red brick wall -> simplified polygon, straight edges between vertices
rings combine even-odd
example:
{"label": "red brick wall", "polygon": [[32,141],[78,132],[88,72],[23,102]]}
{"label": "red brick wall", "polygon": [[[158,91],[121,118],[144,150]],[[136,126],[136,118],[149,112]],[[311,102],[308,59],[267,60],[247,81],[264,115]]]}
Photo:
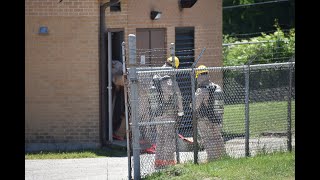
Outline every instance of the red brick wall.
{"label": "red brick wall", "polygon": [[[106,24],[107,28],[125,28],[125,33],[126,43],[129,34],[136,34],[136,28],[165,28],[167,33],[167,48],[169,48],[171,43],[173,43],[175,39],[175,27],[195,27],[195,54],[196,58],[201,52],[202,48],[206,47],[206,50],[199,62],[199,64],[204,64],[208,66],[221,66],[222,64],[222,0],[199,0],[193,7],[180,10],[178,4],[178,0],[121,0],[121,12],[110,12],[109,7],[106,11]],[[150,20],[150,11],[153,9],[162,12],[162,17],[158,20]]]}
{"label": "red brick wall", "polygon": [[[49,147],[63,147],[72,145],[76,148],[98,146],[99,142],[99,21],[99,0],[65,0],[59,4],[57,0],[25,0],[25,141],[27,149]],[[166,39],[167,47],[174,41],[175,27],[184,27],[191,26],[195,27],[195,56],[197,57],[203,47],[207,48],[199,63],[209,66],[222,66],[221,54],[222,48],[222,0],[200,0],[190,9],[179,10],[178,0],[121,0],[121,12],[111,12],[107,7],[106,14],[106,28],[124,28],[126,42],[130,33],[136,34],[136,28],[165,28],[167,33]],[[162,11],[162,19],[155,21],[150,20],[150,13],[151,9]],[[49,30],[49,35],[38,35],[39,26],[47,26]]]}
{"label": "red brick wall", "polygon": [[[99,5],[97,0],[64,0],[61,4],[56,0],[26,0],[25,3],[25,138],[26,148],[31,149],[37,147],[50,147],[50,145],[41,143],[49,143],[62,146],[65,144],[72,144],[76,147],[99,146],[99,33]],[[49,35],[39,35],[38,30],[40,26],[47,26],[49,30]]]}

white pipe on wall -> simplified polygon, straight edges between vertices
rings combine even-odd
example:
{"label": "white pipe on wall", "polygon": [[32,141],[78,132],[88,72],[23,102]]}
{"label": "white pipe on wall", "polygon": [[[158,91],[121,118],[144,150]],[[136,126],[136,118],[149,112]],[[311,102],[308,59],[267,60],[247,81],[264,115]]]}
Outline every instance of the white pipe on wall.
{"label": "white pipe on wall", "polygon": [[112,109],[113,111],[112,94],[112,53],[111,36],[111,32],[108,32],[108,103],[109,127],[109,140],[111,143],[113,139],[112,135],[113,133],[113,114]]}

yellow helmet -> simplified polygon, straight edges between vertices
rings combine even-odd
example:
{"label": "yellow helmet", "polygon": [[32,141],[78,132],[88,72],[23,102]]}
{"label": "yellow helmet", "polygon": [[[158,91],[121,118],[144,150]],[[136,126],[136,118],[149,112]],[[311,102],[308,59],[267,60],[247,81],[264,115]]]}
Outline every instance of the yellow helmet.
{"label": "yellow helmet", "polygon": [[196,77],[197,79],[199,75],[203,73],[208,73],[207,67],[203,65],[200,65],[200,67],[199,65],[197,69],[199,70],[196,70]]}
{"label": "yellow helmet", "polygon": [[174,59],[174,64],[173,66],[172,59],[174,58],[171,57],[167,58],[167,62],[174,67],[177,68],[179,67],[179,61],[178,57],[175,56]]}

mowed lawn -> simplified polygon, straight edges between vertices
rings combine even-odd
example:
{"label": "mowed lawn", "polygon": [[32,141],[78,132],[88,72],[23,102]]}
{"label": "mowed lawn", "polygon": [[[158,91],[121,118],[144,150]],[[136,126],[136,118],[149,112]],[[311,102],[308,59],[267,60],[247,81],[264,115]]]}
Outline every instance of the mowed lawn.
{"label": "mowed lawn", "polygon": [[[249,103],[249,120],[250,136],[258,136],[262,134],[260,133],[267,132],[283,132],[287,131],[288,113],[288,103],[285,101],[276,101],[272,102]],[[223,131],[227,133],[234,133],[241,134],[245,133],[245,108],[244,104],[236,105],[225,105],[224,113],[223,126]],[[293,134],[295,129],[295,101],[292,101],[291,106],[291,127]]]}

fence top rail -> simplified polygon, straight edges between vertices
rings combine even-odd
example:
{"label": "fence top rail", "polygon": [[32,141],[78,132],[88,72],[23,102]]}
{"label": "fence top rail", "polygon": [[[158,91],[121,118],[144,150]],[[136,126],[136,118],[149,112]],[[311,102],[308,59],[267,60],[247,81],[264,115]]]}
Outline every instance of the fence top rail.
{"label": "fence top rail", "polygon": [[[172,72],[176,72],[174,71],[183,72],[191,72],[192,70],[192,68],[180,69],[173,69],[169,67],[168,68],[160,67],[145,67],[141,68],[137,68],[137,72],[138,74],[149,73],[155,73]],[[288,67],[291,65],[295,65],[295,62],[287,62],[283,63],[279,63],[263,64],[250,65],[250,68],[272,68],[281,66],[282,67]],[[238,70],[242,69],[247,68],[248,65],[242,65],[240,66],[234,66],[216,67],[207,67],[208,70],[216,71],[229,70]],[[131,68],[127,68],[128,70]],[[197,69],[196,67],[195,69]]]}
{"label": "fence top rail", "polygon": [[[296,63],[294,62],[285,62],[283,63],[276,63],[264,64],[260,64],[250,65],[250,68],[268,68],[281,67],[279,66],[284,67],[290,67],[288,66],[293,65]],[[221,67],[224,69],[234,70],[246,68],[249,65],[242,65],[240,66],[229,66]],[[214,67],[212,68],[208,68],[208,70],[213,69],[217,69]]]}
{"label": "fence top rail", "polygon": [[254,67],[259,68],[267,68],[280,67],[278,66],[285,67],[290,67],[291,65],[295,65],[295,62],[286,62],[284,63],[276,63],[266,64],[262,64],[250,65],[250,68],[256,68]]}
{"label": "fence top rail", "polygon": [[251,44],[267,43],[272,43],[281,41],[283,40],[274,40],[270,41],[258,41],[246,42],[242,42],[228,43],[222,44],[222,46],[227,46],[236,45]]}

